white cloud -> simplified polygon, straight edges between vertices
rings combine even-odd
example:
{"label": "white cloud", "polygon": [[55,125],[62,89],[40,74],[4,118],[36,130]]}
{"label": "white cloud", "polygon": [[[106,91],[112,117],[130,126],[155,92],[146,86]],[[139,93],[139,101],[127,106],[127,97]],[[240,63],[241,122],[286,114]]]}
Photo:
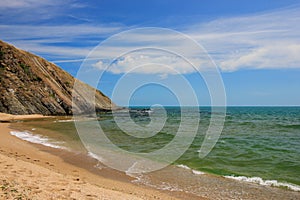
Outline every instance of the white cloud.
{"label": "white cloud", "polygon": [[[0,38],[5,41],[10,42],[19,48],[39,54],[45,54],[54,59],[81,59],[85,58],[94,46],[98,44],[98,40],[95,41],[88,39],[92,37],[97,38],[102,38],[122,30],[122,26],[113,26],[109,25],[105,26],[97,25],[99,26],[78,25],[52,26],[14,25],[0,25]],[[73,45],[81,42],[81,46],[73,46]]]}
{"label": "white cloud", "polygon": [[300,57],[296,54],[299,54],[300,50],[300,44],[286,44],[277,44],[266,46],[261,47],[253,49],[251,52],[245,52],[247,53],[233,55],[232,58],[226,59],[228,60],[220,61],[220,65],[223,71],[234,71],[241,68],[250,68],[265,69],[272,68],[270,69],[281,68],[300,68]]}
{"label": "white cloud", "polygon": [[[300,56],[298,56],[300,51],[300,7],[295,7],[282,10],[248,16],[241,16],[219,19],[205,23],[191,25],[181,31],[194,39],[205,48],[223,72],[224,71],[235,71],[243,68],[262,69],[285,68],[300,68]],[[157,32],[154,28],[153,31],[147,32],[139,31],[128,34],[124,37],[115,37],[113,43],[109,45],[104,44],[104,49],[98,49],[91,55],[90,59],[99,58],[95,66],[103,70],[108,60],[121,56],[112,65],[108,70],[113,73],[125,73],[130,72],[135,69],[135,73],[154,74],[159,74],[164,77],[175,72],[161,66],[166,65],[181,73],[191,73],[195,71],[190,65],[175,55],[144,52],[134,54],[122,55],[129,49],[155,47],[159,48],[162,46],[166,48],[172,49],[175,53],[189,55],[193,62],[198,68],[203,69],[207,66],[211,65],[204,51],[199,52],[196,46],[192,46],[187,42],[174,34],[169,34],[162,32]],[[80,61],[86,57],[92,48],[105,38],[118,32],[127,29],[126,26],[105,24],[96,26],[91,24],[44,26],[22,25],[2,25],[0,27],[0,38],[11,42],[21,48],[37,53],[46,54],[56,59],[70,59],[70,62]],[[0,7],[5,8],[5,6],[10,8],[29,5],[29,3],[36,2],[40,7],[51,3],[53,1],[40,1],[44,3],[33,0],[20,1],[14,0],[6,1],[0,1]],[[134,68],[141,65],[146,65],[138,70]]]}
{"label": "white cloud", "polygon": [[160,78],[165,78],[169,74],[185,74],[195,72],[195,69],[191,65],[180,58],[175,56],[167,55],[159,55],[153,56],[138,54],[139,55],[133,54],[135,55],[129,55],[123,56],[114,61],[110,66],[106,63],[102,61],[97,62],[94,66],[101,70],[109,71],[116,74],[123,73],[132,73],[153,74],[160,74]]}
{"label": "white cloud", "polygon": [[262,69],[279,68],[300,68],[300,57],[298,56],[300,48],[300,28],[299,24],[300,18],[300,7],[277,11],[258,15],[229,18],[216,20],[206,24],[202,24],[198,26],[194,26],[189,30],[192,36],[205,47],[219,66],[224,71],[234,71],[243,68],[258,68]]}
{"label": "white cloud", "polygon": [[[8,24],[26,24],[35,23],[39,24],[48,23],[50,20],[57,19],[64,16],[64,17],[68,16],[71,11],[82,8],[86,7],[86,5],[82,3],[78,3],[77,0],[62,0],[64,1],[58,0],[0,0],[0,22]],[[61,20],[56,20],[59,21]]]}
{"label": "white cloud", "polygon": [[[195,39],[199,44],[204,46],[208,52],[222,71],[234,71],[245,68],[253,69],[300,68],[300,58],[299,54],[300,50],[300,7],[292,8],[255,15],[248,16],[219,19],[206,23],[192,26],[183,32]],[[150,43],[153,47],[160,46],[173,49],[175,52],[186,52],[192,60],[201,69],[207,65],[209,61],[206,56],[200,56],[201,52],[197,51],[191,46],[175,34],[166,34],[154,30],[146,33],[138,32],[134,34],[128,34],[121,40],[116,40],[114,44],[110,48],[104,47],[111,50],[102,53],[102,56],[116,55],[112,52],[116,52],[124,49],[125,44],[129,44],[133,47],[140,48],[144,45],[147,48]],[[125,57],[117,61],[107,70],[113,73],[127,73],[132,69],[140,65],[150,63],[160,63],[171,67],[181,73],[191,73],[195,71],[181,59],[175,60],[171,57],[147,54],[142,60],[138,56],[130,57]],[[153,74],[172,74],[172,72],[167,72],[165,68],[160,68],[156,66],[152,66],[152,70],[143,67],[138,73]],[[96,66],[102,70],[105,63],[100,62]]]}
{"label": "white cloud", "polygon": [[95,26],[91,25],[84,25],[80,24],[78,25],[55,25],[57,26],[49,25],[36,26],[32,25],[0,25],[1,34],[0,32],[1,38],[9,40],[35,40],[32,42],[44,43],[51,42],[67,42],[76,39],[74,42],[78,42],[80,39],[80,37],[84,37],[85,40],[92,36],[100,38],[101,37],[109,35],[113,33],[121,30],[122,26],[102,25],[104,26],[99,25]]}
{"label": "white cloud", "polygon": [[59,7],[62,5],[68,5],[74,7],[84,7],[84,4],[80,4],[75,1],[77,0],[63,0],[65,1],[57,0],[1,0],[0,3],[0,9],[22,9],[22,10],[30,8],[30,9],[34,8],[43,7],[48,7],[49,9],[49,6],[54,7]]}
{"label": "white cloud", "polygon": [[14,8],[14,9],[18,8],[33,7],[37,7],[43,5],[50,5],[48,4],[52,2],[51,1],[43,0],[45,1],[33,0],[1,0],[0,5],[1,8]]}

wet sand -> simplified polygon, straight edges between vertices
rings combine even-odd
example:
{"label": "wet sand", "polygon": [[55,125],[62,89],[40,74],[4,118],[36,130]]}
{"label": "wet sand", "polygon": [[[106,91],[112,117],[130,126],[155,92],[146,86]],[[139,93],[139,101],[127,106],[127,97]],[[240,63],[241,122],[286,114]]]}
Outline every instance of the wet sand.
{"label": "wet sand", "polygon": [[[0,180],[0,199],[15,199],[20,197],[20,199],[168,199],[255,199],[300,199],[300,192],[287,191],[283,189],[257,185],[252,183],[246,183],[206,174],[207,175],[195,176],[190,172],[190,177],[183,169],[173,166],[148,174],[147,177],[156,185],[169,181],[173,178],[172,182],[185,187],[187,192],[192,187],[194,187],[194,194],[189,194],[183,191],[164,191],[140,184],[130,182],[134,179],[121,172],[110,169],[106,167],[93,158],[88,157],[81,152],[70,152],[65,150],[53,148],[27,142],[10,135],[10,131],[12,131],[10,122],[27,119],[43,118],[45,116],[9,116],[5,114],[0,115],[0,121],[7,123],[0,123],[0,167],[1,171]],[[185,179],[178,178],[183,172]]]}
{"label": "wet sand", "polygon": [[[0,123],[0,178],[0,199],[91,199],[178,199],[166,193],[140,186],[130,183],[130,180],[123,175],[111,173],[106,174],[108,178],[96,175],[88,170],[71,164],[65,161],[59,156],[68,157],[68,152],[30,143],[19,139],[9,134],[11,130],[9,127],[10,123]],[[36,116],[14,117],[13,120],[29,119],[30,118],[40,118],[44,116]],[[80,156],[74,156],[74,160],[70,157],[71,162],[75,162],[80,160]],[[2,119],[2,121],[8,121],[13,119],[11,118]]]}

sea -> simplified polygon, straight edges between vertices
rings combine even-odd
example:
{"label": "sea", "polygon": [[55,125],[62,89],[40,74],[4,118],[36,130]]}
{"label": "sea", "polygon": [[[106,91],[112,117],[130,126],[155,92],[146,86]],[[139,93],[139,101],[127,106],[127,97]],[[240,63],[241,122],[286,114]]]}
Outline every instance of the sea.
{"label": "sea", "polygon": [[[168,157],[175,153],[180,155],[166,167],[150,173],[136,173],[130,170],[132,166],[126,164],[123,170],[128,176],[134,177],[135,184],[143,184],[164,190],[189,192],[195,194],[200,193],[197,178],[207,174],[227,180],[234,179],[241,182],[248,182],[269,187],[278,187],[284,190],[300,192],[300,107],[268,107],[227,107],[224,125],[221,134],[210,152],[204,157],[199,157],[199,150],[205,138],[213,112],[212,107],[188,107],[189,113],[199,112],[198,128],[189,127],[196,132],[192,139],[190,134],[185,135],[181,133],[180,142],[191,141],[186,149],[180,147],[169,149]],[[98,113],[96,117],[90,116],[81,119],[65,118],[54,118],[24,121],[13,125],[18,131],[12,131],[11,134],[22,139],[34,143],[38,143],[53,148],[60,148],[65,150],[77,152],[79,151],[86,152],[86,155],[97,159],[105,166],[110,167],[109,158],[89,147],[103,147],[101,152],[113,152],[109,143],[126,152],[134,152],[133,156],[147,154],[161,149],[173,141],[181,127],[182,114],[183,107],[164,107],[164,115],[155,114],[156,110],[146,106],[138,106],[112,113],[108,112]],[[137,126],[133,129],[125,129],[117,123],[121,119],[126,123],[126,117]],[[155,127],[155,133],[146,132],[150,126],[157,126],[151,123],[153,120],[157,122],[164,122],[162,127]],[[128,155],[116,153],[115,160],[120,163],[126,162]],[[86,133],[78,133],[78,126],[86,127]],[[146,157],[152,162],[162,164],[162,160]],[[103,134],[97,134],[99,127],[94,127],[95,122],[100,126]],[[84,141],[84,136],[94,143]],[[196,126],[192,122],[189,126]],[[135,133],[128,133],[131,130]],[[77,120],[75,125],[74,120]]]}

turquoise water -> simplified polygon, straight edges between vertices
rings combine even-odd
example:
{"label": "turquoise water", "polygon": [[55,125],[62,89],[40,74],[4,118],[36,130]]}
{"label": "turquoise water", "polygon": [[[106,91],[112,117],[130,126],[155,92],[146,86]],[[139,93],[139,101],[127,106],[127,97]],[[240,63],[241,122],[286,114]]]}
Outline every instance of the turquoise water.
{"label": "turquoise water", "polygon": [[[201,107],[199,129],[191,145],[185,153],[177,160],[172,164],[199,171],[224,176],[244,176],[249,178],[256,177],[266,180],[275,180],[279,182],[292,184],[300,186],[300,107],[227,107],[226,119],[222,133],[217,143],[211,152],[204,158],[199,158],[199,151],[208,127],[211,116],[211,109],[208,107]],[[111,113],[101,113],[98,120],[107,138],[118,147],[131,152],[146,153],[154,151],[162,148],[173,140],[178,130],[181,120],[181,107],[166,107],[167,119],[162,130],[152,137],[146,138],[138,138],[130,136],[121,130],[116,123]],[[27,123],[28,126],[37,128],[37,130],[31,132],[42,134],[60,141],[64,141],[67,146],[78,150],[83,149],[74,126],[74,122],[70,121],[58,120],[49,122],[45,121]],[[147,107],[132,107],[131,118],[137,124],[141,126],[145,126],[151,122],[150,116],[154,113],[149,114],[143,110]],[[82,125],[88,127],[89,136],[98,131],[92,125],[96,120],[78,122]],[[102,138],[96,138],[95,145],[107,146]],[[188,112],[193,113],[196,108],[188,107]],[[138,130],[143,136],[143,129]],[[175,148],[171,150],[175,152],[179,149]],[[182,142],[187,138],[182,137]],[[116,115],[124,115],[120,113]]]}
{"label": "turquoise water", "polygon": [[[203,159],[197,158],[197,149],[203,138],[203,132],[199,131],[199,133],[191,147],[177,162],[198,170],[223,175],[235,175],[251,177],[260,177],[266,180],[275,180],[292,183],[300,185],[300,107],[228,107],[226,120],[222,134],[217,144],[207,157]],[[204,121],[210,116],[204,116]]]}
{"label": "turquoise water", "polygon": [[[173,164],[180,165],[184,165],[196,170],[209,173],[226,176],[230,175],[252,177],[259,177],[265,180],[275,180],[300,185],[300,107],[228,107],[225,124],[220,138],[212,151],[205,158],[201,159],[197,156],[208,126],[211,115],[210,107],[200,108],[201,120],[197,135],[189,149]],[[161,148],[170,142],[174,137],[178,129],[180,122],[180,107],[167,107],[168,119],[163,129],[157,135],[145,139],[141,139],[129,136],[122,132],[110,117],[100,121],[101,126],[104,130],[109,139],[120,147],[129,151],[140,152],[150,152]],[[133,114],[131,116],[135,122],[141,125],[149,123],[151,119],[146,115],[141,115]],[[133,109],[142,109],[140,106]]]}

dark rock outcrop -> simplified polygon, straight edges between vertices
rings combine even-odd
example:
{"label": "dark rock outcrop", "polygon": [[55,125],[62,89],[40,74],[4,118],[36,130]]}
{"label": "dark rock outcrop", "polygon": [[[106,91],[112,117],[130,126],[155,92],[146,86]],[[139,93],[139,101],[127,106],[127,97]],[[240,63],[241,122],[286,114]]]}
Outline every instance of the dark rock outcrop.
{"label": "dark rock outcrop", "polygon": [[[55,115],[70,115],[74,112],[79,113],[88,113],[94,110],[99,111],[115,109],[116,107],[107,96],[84,83],[77,80],[65,71],[42,58],[25,51],[19,49],[0,40],[0,112],[12,114],[32,114]],[[92,100],[85,95],[87,92],[93,95],[94,99]],[[77,86],[74,91],[73,87],[75,80]],[[72,93],[75,100],[72,102]],[[72,103],[74,106],[72,110]]]}

